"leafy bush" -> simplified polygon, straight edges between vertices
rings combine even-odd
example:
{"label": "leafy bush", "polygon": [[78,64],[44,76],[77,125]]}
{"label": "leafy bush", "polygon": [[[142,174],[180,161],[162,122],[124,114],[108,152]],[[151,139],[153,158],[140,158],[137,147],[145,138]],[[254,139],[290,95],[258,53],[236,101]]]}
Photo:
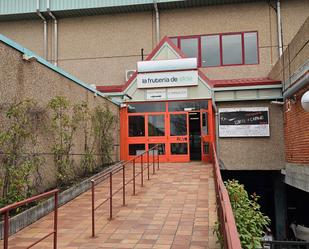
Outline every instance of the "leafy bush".
{"label": "leafy bush", "polygon": [[266,216],[260,211],[261,206],[258,204],[259,196],[255,194],[255,193],[249,196],[243,185],[236,180],[228,180],[225,184],[228,192],[235,219],[236,224],[242,246],[243,249],[252,249],[261,248],[261,240],[264,234],[265,227],[270,224],[270,219]]}

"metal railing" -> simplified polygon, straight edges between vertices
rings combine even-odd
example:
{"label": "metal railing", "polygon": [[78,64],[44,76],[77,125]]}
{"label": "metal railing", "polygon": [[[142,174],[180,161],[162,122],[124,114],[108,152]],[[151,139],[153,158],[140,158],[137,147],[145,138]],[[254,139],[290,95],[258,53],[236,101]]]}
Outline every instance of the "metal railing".
{"label": "metal railing", "polygon": [[[147,175],[147,179],[150,180],[150,158],[152,155],[152,174],[155,174],[156,170],[156,162],[158,171],[160,167],[159,164],[159,145],[155,145],[150,149],[138,155],[131,159],[131,160],[119,163],[119,165],[110,170],[110,171],[91,180],[92,188],[91,203],[92,217],[91,215],[92,223],[92,237],[95,237],[95,211],[103,205],[109,201],[109,219],[113,219],[113,196],[122,190],[122,203],[125,207],[126,199],[126,186],[133,181],[132,185],[133,189],[132,190],[134,196],[136,193],[136,177],[140,175],[141,187],[145,186],[144,185],[144,174],[145,166],[144,162],[146,163]],[[99,205],[95,206],[95,187],[97,184],[102,182],[102,178],[104,182],[105,180],[109,179],[109,197],[102,201]],[[122,186],[114,191],[113,189],[113,175],[121,171],[122,171]],[[128,181],[126,178],[126,168],[130,166],[129,163],[132,163],[132,177]],[[140,162],[140,172],[136,174],[136,164]],[[156,156],[155,151],[157,151]],[[143,158],[146,157],[146,160]]]}
{"label": "metal railing", "polygon": [[309,242],[301,241],[263,241],[262,244],[262,248],[265,249],[309,249]]}
{"label": "metal railing", "polygon": [[54,235],[53,242],[53,249],[57,249],[57,237],[58,229],[57,231],[58,221],[58,195],[59,189],[55,189],[48,192],[34,196],[30,198],[24,200],[7,206],[0,209],[0,214],[5,216],[4,217],[4,226],[3,243],[3,247],[4,249],[8,249],[9,244],[8,239],[10,234],[9,233],[9,218],[10,220],[9,213],[10,211],[17,208],[36,201],[54,195],[54,224],[53,231],[44,236],[38,240],[27,247],[26,246],[27,249],[32,247],[48,237],[52,235]]}
{"label": "metal railing", "polygon": [[214,142],[212,143],[213,153],[213,162],[214,170],[215,186],[217,201],[219,222],[220,222],[221,233],[223,236],[224,241],[223,241],[225,249],[241,249],[241,245],[233,213],[228,193],[225,187],[222,179],[219,165]]}

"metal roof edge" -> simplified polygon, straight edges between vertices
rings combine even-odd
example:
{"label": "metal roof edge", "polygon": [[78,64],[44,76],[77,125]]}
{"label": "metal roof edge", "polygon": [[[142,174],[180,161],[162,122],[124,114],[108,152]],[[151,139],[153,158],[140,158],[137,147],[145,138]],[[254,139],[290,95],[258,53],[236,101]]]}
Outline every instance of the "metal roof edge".
{"label": "metal roof edge", "polygon": [[212,89],[216,92],[222,91],[226,91],[243,90],[248,90],[263,89],[267,89],[282,88],[282,84],[276,84],[272,85],[261,85],[245,86],[230,87],[226,87],[214,88]]}
{"label": "metal roof edge", "polygon": [[31,56],[35,57],[38,62],[43,65],[72,81],[86,89],[103,98],[120,107],[120,103],[117,102],[110,99],[105,95],[101,92],[93,88],[88,84],[82,81],[68,73],[62,69],[54,65],[36,54],[30,50],[24,47],[12,40],[1,34],[0,35],[0,41],[6,44],[20,52],[29,56]]}

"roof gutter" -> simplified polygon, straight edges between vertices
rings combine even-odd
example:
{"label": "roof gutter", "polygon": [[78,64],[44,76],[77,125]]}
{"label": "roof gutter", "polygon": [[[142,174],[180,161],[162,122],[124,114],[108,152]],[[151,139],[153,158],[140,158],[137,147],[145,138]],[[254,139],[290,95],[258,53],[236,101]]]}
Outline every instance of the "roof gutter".
{"label": "roof gutter", "polygon": [[154,0],[154,5],[156,20],[156,44],[159,44],[160,40],[160,23],[159,12],[157,2],[157,0]]}
{"label": "roof gutter", "polygon": [[48,60],[47,59],[47,52],[48,48],[47,41],[47,21],[45,17],[44,17],[40,11],[40,0],[37,0],[37,4],[36,11],[37,15],[43,20],[43,28],[44,32],[43,36],[44,36],[43,40],[44,46],[43,44],[44,50],[44,59]]}
{"label": "roof gutter", "polygon": [[297,82],[296,82],[283,93],[283,99],[285,100],[303,88],[308,84],[309,84],[309,71],[306,71],[298,80]]}
{"label": "roof gutter", "polygon": [[50,0],[47,0],[47,12],[49,15],[53,20],[54,27],[53,32],[54,30],[53,38],[54,44],[52,60],[53,60],[55,66],[56,65],[57,67],[58,61],[58,23],[57,19],[53,14],[50,9]]}

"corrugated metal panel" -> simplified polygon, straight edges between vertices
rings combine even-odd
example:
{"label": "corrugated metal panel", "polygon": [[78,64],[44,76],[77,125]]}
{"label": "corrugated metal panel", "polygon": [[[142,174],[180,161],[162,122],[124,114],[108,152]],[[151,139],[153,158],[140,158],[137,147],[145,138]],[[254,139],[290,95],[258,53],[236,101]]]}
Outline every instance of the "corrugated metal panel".
{"label": "corrugated metal panel", "polygon": [[[58,13],[60,17],[86,15],[93,15],[109,13],[123,13],[141,11],[145,11],[153,9],[153,0],[50,0],[50,9],[55,12],[56,16]],[[24,14],[36,12],[36,7],[37,0],[0,0],[0,20],[17,19],[21,19],[25,18]],[[249,2],[258,1],[264,1],[262,0],[157,0],[160,9],[166,9],[190,7],[206,5]],[[47,4],[47,0],[40,0],[40,9],[42,12],[46,12]]]}

